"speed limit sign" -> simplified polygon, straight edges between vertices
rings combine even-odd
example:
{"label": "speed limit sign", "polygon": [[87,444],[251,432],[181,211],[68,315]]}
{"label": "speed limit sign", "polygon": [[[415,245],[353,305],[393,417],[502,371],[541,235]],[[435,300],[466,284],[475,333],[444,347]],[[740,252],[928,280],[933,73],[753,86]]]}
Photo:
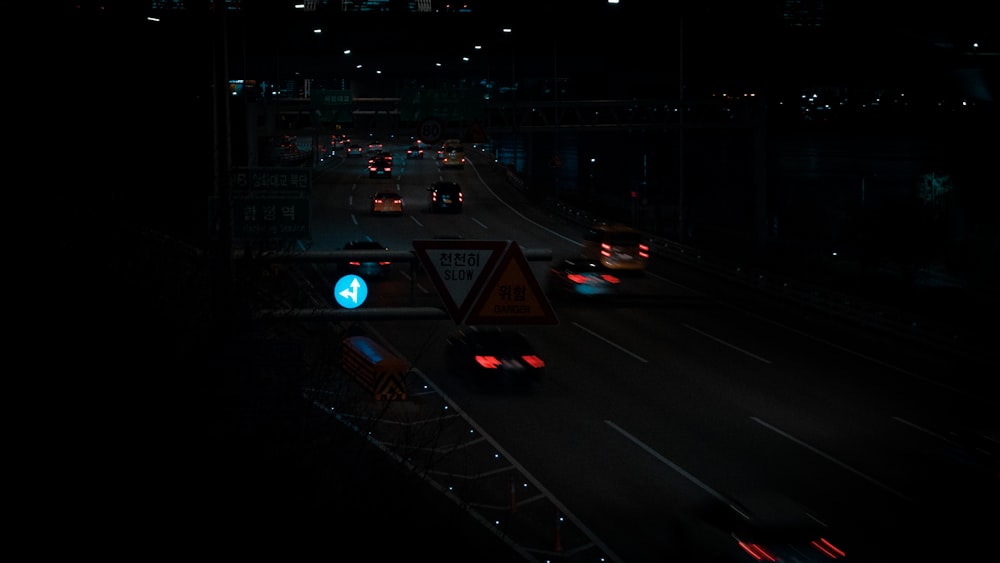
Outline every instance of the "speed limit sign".
{"label": "speed limit sign", "polygon": [[437,119],[429,118],[420,123],[417,132],[418,139],[428,142],[433,143],[441,139],[443,132],[443,126]]}

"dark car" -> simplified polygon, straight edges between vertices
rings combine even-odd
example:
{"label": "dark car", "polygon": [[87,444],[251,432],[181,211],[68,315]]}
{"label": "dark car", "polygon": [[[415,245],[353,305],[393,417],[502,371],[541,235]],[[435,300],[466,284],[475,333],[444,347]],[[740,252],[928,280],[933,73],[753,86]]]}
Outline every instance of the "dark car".
{"label": "dark car", "polygon": [[684,527],[679,540],[687,560],[722,562],[791,561],[802,563],[841,560],[847,557],[845,550],[833,538],[832,532],[822,520],[799,503],[775,491],[755,490],[715,499],[695,512]]}
{"label": "dark car", "polygon": [[364,153],[363,149],[360,145],[355,143],[351,143],[346,146],[346,157],[362,157]]}
{"label": "dark car", "polygon": [[592,296],[601,296],[612,295],[618,292],[621,284],[621,280],[618,274],[606,268],[598,262],[582,257],[577,258],[566,258],[552,265],[549,272],[549,294],[554,297],[577,297],[584,298]]}
{"label": "dark car", "polygon": [[377,241],[365,239],[348,241],[343,247],[344,251],[361,251],[358,256],[348,258],[338,263],[339,275],[353,274],[365,278],[384,277],[390,271],[392,264],[388,258],[379,255],[389,249]]}
{"label": "dark car", "polygon": [[404,210],[404,205],[403,196],[398,192],[394,190],[375,191],[371,196],[370,214],[375,215],[393,215],[398,216],[403,214]]}
{"label": "dark car", "polygon": [[469,326],[451,335],[446,340],[446,349],[448,369],[452,374],[470,378],[476,383],[490,389],[527,389],[544,375],[545,363],[525,336],[517,331],[499,327],[485,327]]}
{"label": "dark car", "polygon": [[453,212],[457,213],[462,210],[464,203],[464,196],[461,187],[458,183],[447,181],[439,181],[432,184],[428,187],[429,195],[429,202],[431,211],[448,212]]}
{"label": "dark car", "polygon": [[417,145],[411,145],[406,150],[406,155],[408,159],[422,159],[424,156],[424,149]]}
{"label": "dark car", "polygon": [[373,178],[383,177],[388,178],[392,177],[392,161],[379,156],[370,160],[368,167],[370,177]]}

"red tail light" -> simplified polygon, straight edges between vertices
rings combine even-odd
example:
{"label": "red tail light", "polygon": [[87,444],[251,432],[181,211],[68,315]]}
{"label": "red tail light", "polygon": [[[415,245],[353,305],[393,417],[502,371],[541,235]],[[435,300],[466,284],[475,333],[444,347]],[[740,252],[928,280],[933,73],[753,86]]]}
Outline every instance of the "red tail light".
{"label": "red tail light", "polygon": [[832,559],[837,559],[846,556],[845,552],[840,549],[824,538],[820,538],[811,542],[814,547],[828,557]]}
{"label": "red tail light", "polygon": [[639,243],[639,256],[645,259],[647,259],[650,257],[648,245]]}
{"label": "red tail light", "polygon": [[476,356],[475,361],[481,366],[488,369],[496,369],[500,367],[501,363],[496,357],[492,356]]}
{"label": "red tail light", "polygon": [[536,369],[540,369],[545,366],[545,362],[541,358],[536,355],[525,355],[521,357],[526,363]]}
{"label": "red tail light", "polygon": [[739,544],[751,557],[758,561],[769,561],[773,562],[778,560],[774,556],[767,551],[764,547],[757,544],[749,543],[740,541]]}

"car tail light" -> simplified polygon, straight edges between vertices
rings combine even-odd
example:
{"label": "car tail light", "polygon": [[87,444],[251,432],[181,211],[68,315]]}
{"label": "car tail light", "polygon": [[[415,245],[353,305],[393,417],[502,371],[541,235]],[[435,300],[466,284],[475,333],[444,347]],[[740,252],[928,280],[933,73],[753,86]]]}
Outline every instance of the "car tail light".
{"label": "car tail light", "polygon": [[845,552],[840,549],[824,538],[820,538],[811,542],[816,549],[831,559],[838,559],[846,556]]}
{"label": "car tail light", "polygon": [[620,278],[611,274],[603,274],[602,273],[601,278],[611,284],[616,284],[620,283]]}
{"label": "car tail light", "polygon": [[639,243],[639,256],[645,259],[649,259],[650,255],[649,253],[649,249],[648,245]]}
{"label": "car tail light", "polygon": [[477,355],[474,360],[481,366],[488,369],[496,369],[500,367],[501,363],[499,359],[494,356],[487,356]]}
{"label": "car tail light", "polygon": [[583,284],[587,282],[587,276],[579,274],[569,274],[566,278],[570,281],[577,284]]}
{"label": "car tail light", "polygon": [[545,366],[545,362],[541,358],[536,355],[525,355],[521,358],[528,364],[534,368],[537,369],[543,368]]}
{"label": "car tail light", "polygon": [[757,544],[739,541],[739,546],[747,552],[750,556],[759,561],[769,561],[773,562],[778,560],[776,557],[768,552],[764,547]]}
{"label": "car tail light", "polygon": [[601,246],[601,250],[600,252],[602,256],[609,257],[611,256],[611,245],[606,243],[602,243]]}

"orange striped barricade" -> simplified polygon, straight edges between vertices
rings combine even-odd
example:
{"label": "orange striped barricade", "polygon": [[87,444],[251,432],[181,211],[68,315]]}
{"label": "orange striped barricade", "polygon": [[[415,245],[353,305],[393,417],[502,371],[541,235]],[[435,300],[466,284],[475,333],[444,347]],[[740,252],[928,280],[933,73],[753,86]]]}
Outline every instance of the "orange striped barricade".
{"label": "orange striped barricade", "polygon": [[376,400],[407,400],[405,378],[411,367],[408,361],[391,353],[372,339],[365,336],[352,336],[344,339],[342,349],[342,368],[371,393]]}

